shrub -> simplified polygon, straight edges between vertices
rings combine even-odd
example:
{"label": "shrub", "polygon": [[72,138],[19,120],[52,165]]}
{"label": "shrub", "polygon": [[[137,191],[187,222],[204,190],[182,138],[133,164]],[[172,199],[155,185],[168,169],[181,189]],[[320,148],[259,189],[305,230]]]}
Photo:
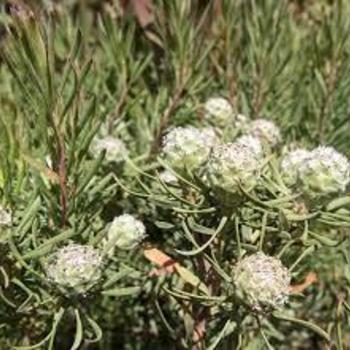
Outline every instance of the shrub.
{"label": "shrub", "polygon": [[348,1],[241,0],[203,1],[164,0],[144,1],[44,1],[0,1],[1,14],[0,111],[0,278],[0,349],[263,349],[345,349],[349,343],[350,282],[349,257],[350,200],[349,195],[349,114],[350,74],[348,33],[350,26]]}

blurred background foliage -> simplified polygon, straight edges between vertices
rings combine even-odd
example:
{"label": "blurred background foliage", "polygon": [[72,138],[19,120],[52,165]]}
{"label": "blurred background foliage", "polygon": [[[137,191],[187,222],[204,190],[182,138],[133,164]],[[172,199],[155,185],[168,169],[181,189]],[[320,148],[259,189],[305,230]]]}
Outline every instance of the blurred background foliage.
{"label": "blurred background foliage", "polygon": [[[56,0],[0,1],[0,9],[0,183],[2,204],[14,209],[21,256],[34,250],[28,258],[41,255],[56,242],[46,242],[61,233],[64,239],[79,237],[89,240],[98,235],[114,216],[123,212],[137,212],[146,224],[150,242],[161,247],[171,255],[181,240],[166,220],[169,210],[140,195],[131,195],[144,191],[138,175],[160,168],[156,160],[164,131],[170,126],[201,125],[203,116],[202,102],[211,96],[225,96],[237,111],[253,119],[262,116],[273,120],[281,127],[284,142],[307,146],[330,144],[350,157],[350,56],[350,2],[346,0],[173,0],[113,0]],[[111,300],[103,297],[98,303],[91,302],[90,312],[104,331],[104,336],[97,345],[81,345],[82,349],[168,349],[187,348],[180,339],[185,338],[187,317],[177,303],[161,291],[161,285],[169,283],[170,277],[146,278],[151,266],[146,265],[141,253],[123,253],[114,263],[124,274],[120,287],[130,287],[134,282],[145,287],[139,295],[125,298],[117,295]],[[325,342],[307,329],[298,329],[286,321],[276,332],[272,324],[268,325],[278,349],[347,349],[350,343],[349,308],[350,266],[349,247],[347,242],[329,251],[321,248],[299,272],[296,281],[301,283],[309,271],[317,271],[318,282],[307,289],[306,296],[295,307],[300,318],[311,320],[332,334],[332,343]],[[0,236],[2,284],[0,291],[0,349],[8,349],[15,345],[28,345],[40,341],[47,332],[50,305],[56,303],[32,280],[33,290],[29,292],[21,282],[27,268],[7,256],[17,253],[7,243],[10,233],[4,229]],[[91,159],[87,151],[93,136],[106,133],[121,137],[129,147],[131,161],[122,172],[110,168],[99,159]],[[57,349],[69,349],[77,331],[72,311],[56,336]],[[259,337],[244,349],[263,349],[267,346]],[[9,286],[8,275],[14,286],[10,300],[4,295]],[[32,306],[26,299],[40,295]],[[185,324],[169,315],[180,314]],[[248,324],[247,333],[254,332]],[[180,213],[175,220],[181,221]],[[34,236],[40,230],[40,237]]]}

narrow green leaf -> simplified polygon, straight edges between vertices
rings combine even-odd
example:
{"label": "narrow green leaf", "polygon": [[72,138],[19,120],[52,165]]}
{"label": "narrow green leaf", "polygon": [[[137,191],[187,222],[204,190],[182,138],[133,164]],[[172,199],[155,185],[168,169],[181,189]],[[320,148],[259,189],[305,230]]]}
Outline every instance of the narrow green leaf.
{"label": "narrow green leaf", "polygon": [[141,287],[136,286],[132,287],[116,288],[108,290],[102,292],[103,295],[110,296],[128,296],[137,294],[141,291]]}
{"label": "narrow green leaf", "polygon": [[80,313],[78,309],[74,309],[74,311],[76,322],[76,330],[73,345],[71,346],[71,350],[78,350],[83,340],[83,326],[81,320]]}
{"label": "narrow green leaf", "polygon": [[323,338],[327,341],[330,342],[330,337],[328,333],[318,326],[314,324],[314,323],[299,319],[294,318],[290,316],[284,315],[280,313],[274,311],[273,316],[278,319],[294,323],[307,328],[311,330]]}

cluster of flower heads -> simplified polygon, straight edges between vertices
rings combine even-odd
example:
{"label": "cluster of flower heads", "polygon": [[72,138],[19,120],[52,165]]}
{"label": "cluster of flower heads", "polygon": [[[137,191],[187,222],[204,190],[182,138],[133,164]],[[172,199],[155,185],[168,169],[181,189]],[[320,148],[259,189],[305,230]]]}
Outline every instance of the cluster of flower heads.
{"label": "cluster of flower heads", "polygon": [[287,184],[294,185],[300,185],[302,190],[306,193],[311,196],[327,195],[345,191],[346,188],[350,181],[350,164],[348,159],[332,147],[320,146],[310,151],[303,149],[297,149],[287,154],[283,159],[281,163],[281,170]]}
{"label": "cluster of flower heads", "polygon": [[66,293],[85,294],[101,280],[103,268],[103,257],[107,252],[109,256],[114,253],[115,248],[126,249],[132,249],[136,247],[145,236],[145,227],[143,223],[132,216],[133,215],[125,214],[115,218],[111,224],[107,233],[107,237],[103,240],[101,250],[96,249],[89,245],[70,244],[59,249],[48,257],[48,260],[45,266],[45,272],[47,277],[50,282],[60,287]]}
{"label": "cluster of flower heads", "polygon": [[163,141],[163,155],[171,167],[181,173],[185,168],[193,172],[200,169],[206,183],[213,187],[233,193],[237,192],[240,183],[249,188],[254,187],[259,178],[264,152],[264,145],[275,146],[280,140],[280,130],[269,120],[259,119],[249,123],[244,115],[234,115],[232,106],[225,98],[209,98],[204,106],[206,119],[218,125],[227,124],[233,124],[238,120],[247,125],[243,128],[247,133],[231,143],[221,144],[212,128],[199,129],[192,126],[175,128],[167,133]]}
{"label": "cluster of flower heads", "polygon": [[122,162],[127,158],[128,154],[128,150],[125,145],[125,144],[121,139],[111,136],[107,136],[103,138],[95,138],[91,145],[91,151],[94,155],[98,155],[105,151],[106,153],[105,157],[108,162],[114,162],[118,163]]}
{"label": "cluster of flower heads", "polygon": [[261,118],[251,121],[243,114],[235,114],[232,106],[229,101],[222,97],[212,97],[207,100],[204,105],[204,119],[216,127],[226,127],[231,126],[238,130],[244,131],[248,134],[260,139],[265,144],[274,147],[280,143],[281,139],[280,129],[271,121]]}
{"label": "cluster of flower heads", "polygon": [[234,266],[233,273],[233,281],[235,288],[235,292],[238,297],[254,311],[270,311],[282,307],[286,302],[290,293],[290,286],[291,276],[289,271],[281,262],[278,258],[268,256],[261,252],[245,257]]}
{"label": "cluster of flower heads", "polygon": [[[199,129],[192,126],[186,127],[179,127],[172,130],[165,136],[163,146],[163,155],[171,166],[177,171],[189,170],[194,171],[202,169],[203,178],[214,188],[220,188],[231,193],[236,192],[239,183],[248,188],[253,187],[258,181],[263,158],[267,149],[273,149],[281,143],[281,134],[279,129],[272,121],[264,119],[258,119],[250,121],[242,115],[235,115],[231,104],[224,98],[218,97],[209,99],[204,106],[206,119],[217,125],[234,125],[238,118],[245,125],[240,127],[244,134],[233,142],[221,145],[213,128]],[[299,184],[303,191],[313,196],[343,192],[350,181],[350,168],[348,159],[331,147],[322,146],[310,151],[303,149],[296,149],[285,156],[281,163],[281,171],[287,185],[292,186]]]}
{"label": "cluster of flower heads", "polygon": [[52,254],[49,258],[45,268],[48,279],[53,283],[64,289],[68,292],[80,293],[84,294],[95,285],[98,283],[102,276],[103,258],[99,251],[88,245],[70,244]]}

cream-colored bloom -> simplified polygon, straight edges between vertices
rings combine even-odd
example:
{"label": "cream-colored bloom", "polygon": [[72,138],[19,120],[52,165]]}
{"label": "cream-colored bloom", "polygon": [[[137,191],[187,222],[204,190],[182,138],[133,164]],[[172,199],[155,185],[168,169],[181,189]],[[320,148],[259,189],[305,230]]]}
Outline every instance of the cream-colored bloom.
{"label": "cream-colored bloom", "polygon": [[260,176],[260,169],[261,163],[260,159],[250,146],[242,143],[235,142],[218,146],[214,148],[205,167],[205,180],[214,188],[221,189],[228,192],[234,193],[239,190],[239,183],[246,187],[254,187],[256,184]]}
{"label": "cream-colored bloom", "polygon": [[291,186],[296,184],[298,180],[300,168],[310,155],[310,151],[301,148],[291,151],[283,157],[281,164],[281,174],[286,183]]}
{"label": "cream-colored bloom", "polygon": [[109,228],[106,239],[102,242],[109,253],[116,247],[122,249],[133,249],[144,239],[146,234],[146,230],[144,224],[133,216],[129,214],[125,214],[115,217]]}
{"label": "cream-colored bloom", "polygon": [[300,165],[299,177],[305,191],[311,195],[318,195],[335,193],[340,192],[344,192],[350,181],[350,167],[349,160],[343,155],[331,147],[320,146],[310,152],[309,157]]}
{"label": "cream-colored bloom", "polygon": [[201,130],[191,126],[186,127],[178,127],[173,129],[166,134],[163,140],[163,148],[162,150],[163,156],[170,165],[179,172],[181,172],[187,169],[191,171],[195,170],[206,161],[209,154],[212,148],[217,141],[217,139],[213,130],[206,128]]}
{"label": "cream-colored bloom", "polygon": [[279,128],[275,125],[272,121],[264,119],[255,119],[257,120],[252,121],[249,127],[249,129],[248,133],[258,138],[264,143],[268,144],[272,147],[276,146],[281,140],[281,136]]}
{"label": "cream-colored bloom", "polygon": [[233,109],[229,101],[224,98],[220,97],[213,97],[208,99],[204,105],[205,115],[204,114],[205,119],[212,123],[213,125],[220,126],[224,126],[228,123],[232,122],[233,116]]}
{"label": "cream-colored bloom", "polygon": [[274,309],[282,307],[288,299],[290,291],[290,284],[291,276],[287,268],[283,266],[280,260],[274,257],[268,256],[259,252],[244,258],[236,264],[233,270],[233,280],[236,290],[237,296],[245,303],[255,311],[270,311]]}
{"label": "cream-colored bloom", "polygon": [[257,158],[262,158],[263,156],[263,148],[261,143],[259,139],[258,138],[251,135],[244,135],[240,137],[235,141],[238,144],[248,148],[255,154]]}
{"label": "cream-colored bloom", "polygon": [[105,150],[106,153],[106,160],[110,162],[121,162],[126,159],[128,155],[128,151],[123,141],[117,138],[111,136],[107,136],[103,138],[95,138],[92,143],[91,148],[92,153],[98,155]]}
{"label": "cream-colored bloom", "polygon": [[93,287],[101,279],[103,262],[102,257],[98,250],[94,249],[92,246],[75,244],[69,244],[51,255],[48,259],[45,269],[46,275],[50,281],[67,290],[67,292],[84,293]]}

